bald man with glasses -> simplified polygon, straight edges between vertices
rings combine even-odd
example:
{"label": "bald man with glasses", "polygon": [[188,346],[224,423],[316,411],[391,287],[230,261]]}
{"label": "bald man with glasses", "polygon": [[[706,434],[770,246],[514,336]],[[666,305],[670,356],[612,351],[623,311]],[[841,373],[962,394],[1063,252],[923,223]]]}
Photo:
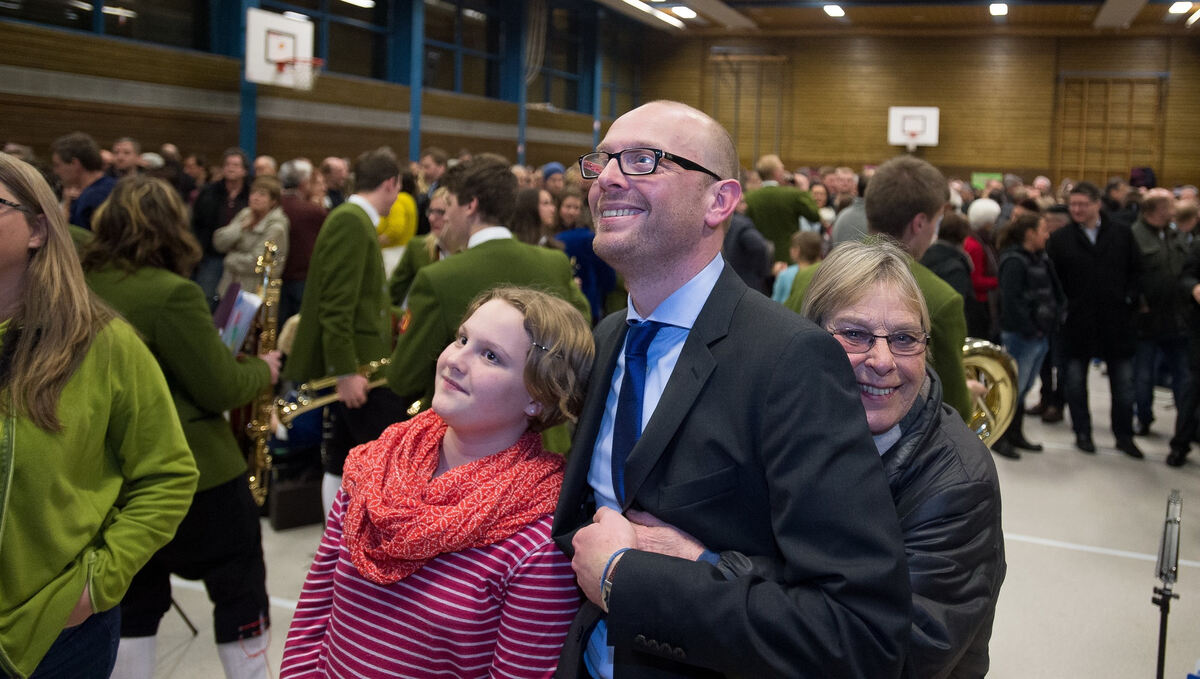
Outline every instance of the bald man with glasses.
{"label": "bald man with glasses", "polygon": [[[684,104],[661,101],[642,106],[616,120],[597,150],[580,158],[596,230],[595,252],[625,277],[630,307],[603,320],[596,329],[597,355],[587,399],[579,421],[555,518],[554,537],[571,560],[586,601],[564,646],[559,677],[816,676],[896,677],[907,645],[910,599],[903,549],[896,515],[842,346],[826,332],[748,288],[721,256],[724,230],[741,197],[736,151],[728,134],[714,119]],[[711,551],[674,541],[670,525],[693,537]],[[766,565],[772,577],[752,575],[752,565]]]}

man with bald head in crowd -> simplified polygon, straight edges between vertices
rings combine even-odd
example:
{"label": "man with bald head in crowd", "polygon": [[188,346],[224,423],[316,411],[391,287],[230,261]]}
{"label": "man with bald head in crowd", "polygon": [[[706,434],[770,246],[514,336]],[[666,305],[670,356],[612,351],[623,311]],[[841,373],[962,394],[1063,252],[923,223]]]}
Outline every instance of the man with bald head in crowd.
{"label": "man with bald head in crowd", "polygon": [[[569,557],[587,601],[581,610],[560,659],[560,676],[628,677],[755,676],[898,676],[907,643],[910,599],[898,522],[844,350],[830,334],[747,288],[720,256],[724,230],[741,197],[736,150],[728,133],[708,115],[681,103],[658,100],[617,118],[596,151],[580,158],[596,229],[595,252],[625,277],[630,305],[598,325],[596,362],[568,464],[552,533]],[[706,545],[709,551],[658,538],[674,533],[668,523]],[[752,564],[769,565],[772,576],[752,575]]]}
{"label": "man with bald head in crowd", "polygon": [[753,221],[755,226],[774,246],[773,260],[787,265],[791,236],[799,229],[801,216],[811,223],[819,223],[820,218],[815,202],[809,193],[783,183],[785,173],[782,161],[775,155],[766,155],[759,159],[756,169],[763,180],[762,187],[746,194],[745,199],[747,206],[746,215]]}
{"label": "man with bald head in crowd", "polygon": [[347,161],[341,157],[331,156],[324,159],[319,166],[326,188],[326,199],[324,207],[329,211],[345,202],[348,179],[350,173]]}
{"label": "man with bald head in crowd", "polygon": [[315,168],[307,158],[297,158],[283,163],[278,174],[283,188],[280,205],[289,222],[289,250],[281,277],[282,283],[278,319],[280,326],[291,316],[299,312],[310,261],[317,237],[327,214],[326,210],[312,202],[312,176]]}

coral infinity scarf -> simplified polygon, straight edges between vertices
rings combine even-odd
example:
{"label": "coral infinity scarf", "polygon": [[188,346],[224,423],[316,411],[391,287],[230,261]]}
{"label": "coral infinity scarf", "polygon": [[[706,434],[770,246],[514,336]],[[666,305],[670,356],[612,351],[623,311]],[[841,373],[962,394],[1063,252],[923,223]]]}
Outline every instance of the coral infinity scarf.
{"label": "coral infinity scarf", "polygon": [[355,566],[364,578],[381,585],[391,584],[403,579],[440,554],[493,544],[511,536],[539,518],[554,511],[563,478],[563,458],[543,450],[539,433],[527,432],[510,448],[452,469],[433,479],[447,425],[434,411],[429,410],[407,421],[390,426],[376,441],[353,448],[345,464],[343,486],[350,498],[343,522],[344,538]]}

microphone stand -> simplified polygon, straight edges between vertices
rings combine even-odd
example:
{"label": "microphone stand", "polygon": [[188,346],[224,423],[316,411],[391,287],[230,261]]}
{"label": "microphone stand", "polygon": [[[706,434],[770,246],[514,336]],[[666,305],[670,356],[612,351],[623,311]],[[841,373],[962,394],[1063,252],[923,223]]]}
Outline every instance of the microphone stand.
{"label": "microphone stand", "polygon": [[1154,587],[1153,592],[1152,603],[1160,608],[1160,623],[1157,659],[1157,679],[1163,679],[1167,636],[1167,625],[1171,599],[1178,599],[1179,595],[1172,593],[1172,586],[1177,581],[1178,569],[1179,529],[1181,517],[1181,496],[1179,490],[1172,490],[1168,499],[1163,534],[1156,566],[1157,576],[1163,583],[1162,587]]}

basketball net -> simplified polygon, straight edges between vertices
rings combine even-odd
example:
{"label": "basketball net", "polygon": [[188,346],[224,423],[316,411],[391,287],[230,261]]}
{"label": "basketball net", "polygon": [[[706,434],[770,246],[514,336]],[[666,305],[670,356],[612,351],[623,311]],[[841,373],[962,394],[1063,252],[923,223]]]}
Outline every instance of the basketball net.
{"label": "basketball net", "polygon": [[308,91],[313,89],[324,61],[318,58],[292,58],[276,62],[277,73],[282,74],[291,71],[292,75],[292,87],[295,89]]}

